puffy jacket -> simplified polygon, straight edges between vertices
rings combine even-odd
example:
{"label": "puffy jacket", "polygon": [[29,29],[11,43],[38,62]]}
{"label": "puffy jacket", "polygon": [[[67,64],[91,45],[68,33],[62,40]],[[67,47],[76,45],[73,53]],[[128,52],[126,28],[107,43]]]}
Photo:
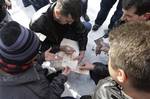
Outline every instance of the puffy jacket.
{"label": "puffy jacket", "polygon": [[43,69],[38,65],[35,65],[28,70],[20,74],[16,75],[12,75],[0,72],[0,99],[60,99],[60,97],[62,93],[64,90],[64,83],[65,83],[67,79],[66,76],[65,76],[61,74],[53,79],[54,80],[50,83],[44,74],[45,74],[45,70]]}

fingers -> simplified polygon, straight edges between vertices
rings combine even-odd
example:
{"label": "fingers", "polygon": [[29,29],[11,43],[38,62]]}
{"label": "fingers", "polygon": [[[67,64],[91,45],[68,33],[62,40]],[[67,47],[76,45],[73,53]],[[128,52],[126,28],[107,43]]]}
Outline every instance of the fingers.
{"label": "fingers", "polygon": [[62,73],[62,74],[66,75],[66,76],[70,74],[71,70],[69,67],[64,67],[64,69]]}
{"label": "fingers", "polygon": [[59,56],[49,52],[49,51],[48,49],[46,53],[45,51],[45,60],[47,61],[51,61],[62,60],[63,58]]}
{"label": "fingers", "polygon": [[96,49],[95,53],[97,54],[95,55],[101,54],[101,47],[98,47],[97,45]]}
{"label": "fingers", "polygon": [[54,59],[57,60],[62,60],[64,58],[57,55],[54,55]]}
{"label": "fingers", "polygon": [[79,67],[80,70],[85,70],[86,69],[86,65],[84,64],[80,66]]}

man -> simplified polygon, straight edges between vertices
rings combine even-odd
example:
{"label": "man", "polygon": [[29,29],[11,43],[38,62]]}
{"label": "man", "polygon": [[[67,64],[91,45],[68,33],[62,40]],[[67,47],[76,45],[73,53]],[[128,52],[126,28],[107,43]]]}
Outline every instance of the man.
{"label": "man", "polygon": [[[88,15],[87,14],[88,1],[89,0],[81,0],[82,8],[82,15],[84,19],[86,22],[90,21],[90,19]],[[51,0],[51,2],[56,2],[58,0]]]}
{"label": "man", "polygon": [[[122,17],[120,21],[128,22],[135,21],[149,21],[150,19],[150,0],[123,0],[122,5],[123,3],[123,12],[124,12]],[[101,46],[97,46],[96,51],[97,55],[98,53],[100,54],[102,46],[101,48]],[[109,46],[108,49],[105,50],[109,50]]]}
{"label": "man", "polygon": [[[74,51],[75,50],[70,47],[66,46],[60,46],[60,44],[63,38],[66,38],[74,40],[78,42],[79,46],[80,53],[78,58],[76,58],[80,60],[79,61],[83,59],[86,48],[87,42],[87,35],[90,30],[91,26],[91,24],[89,23],[83,23],[80,21],[81,11],[81,1],[79,0],[58,0],[58,1],[49,6],[48,9],[43,9],[46,11],[41,11],[42,9],[36,13],[39,13],[40,11],[41,16],[31,21],[30,27],[33,31],[42,33],[42,34],[46,35],[46,38],[42,44],[42,50],[44,51],[50,47],[52,47],[52,50],[54,53],[59,51],[60,49],[68,54],[72,54]],[[36,15],[35,17],[37,17]]]}
{"label": "man", "polygon": [[135,21],[145,21],[150,20],[150,0],[123,0],[123,11],[124,13],[121,20],[126,21],[124,22]]}
{"label": "man", "polygon": [[12,21],[12,22],[7,23],[4,27],[0,29],[0,90],[0,99],[13,99],[11,98],[18,99],[61,99],[61,95],[64,90],[64,83],[65,83],[67,79],[67,75],[69,74],[70,70],[69,68],[65,68],[63,72],[53,79],[54,80],[50,83],[46,76],[46,70],[41,67],[35,60],[39,50],[40,44],[40,42],[38,38],[35,34],[35,33],[20,25],[16,22]]}

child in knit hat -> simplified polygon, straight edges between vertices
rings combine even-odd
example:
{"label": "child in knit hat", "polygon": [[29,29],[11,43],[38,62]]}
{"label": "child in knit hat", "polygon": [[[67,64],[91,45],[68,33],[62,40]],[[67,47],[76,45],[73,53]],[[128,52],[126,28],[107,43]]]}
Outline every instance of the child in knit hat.
{"label": "child in knit hat", "polygon": [[13,21],[12,21],[3,26],[0,30],[0,99],[58,99],[62,98],[60,97],[62,93],[64,90],[64,83],[65,83],[67,79],[67,75],[69,74],[70,70],[71,69],[65,68],[63,72],[56,77],[55,77],[51,83],[49,81],[45,75],[45,70],[37,63],[33,62],[37,55],[39,50],[40,44],[39,38],[35,35],[35,33],[28,29]]}

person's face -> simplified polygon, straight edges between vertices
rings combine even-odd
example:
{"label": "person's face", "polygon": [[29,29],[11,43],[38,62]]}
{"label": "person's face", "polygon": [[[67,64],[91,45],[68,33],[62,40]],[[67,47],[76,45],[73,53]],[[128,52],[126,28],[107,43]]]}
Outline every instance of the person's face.
{"label": "person's face", "polygon": [[128,22],[135,21],[133,22],[137,21],[141,21],[146,20],[144,17],[144,15],[142,15],[140,16],[135,13],[136,12],[136,8],[133,7],[127,10],[123,9],[123,15],[121,19],[126,22]]}
{"label": "person's face", "polygon": [[64,16],[60,14],[56,16],[55,19],[58,23],[63,24],[71,24],[75,21],[74,20],[71,15],[65,16]]}

